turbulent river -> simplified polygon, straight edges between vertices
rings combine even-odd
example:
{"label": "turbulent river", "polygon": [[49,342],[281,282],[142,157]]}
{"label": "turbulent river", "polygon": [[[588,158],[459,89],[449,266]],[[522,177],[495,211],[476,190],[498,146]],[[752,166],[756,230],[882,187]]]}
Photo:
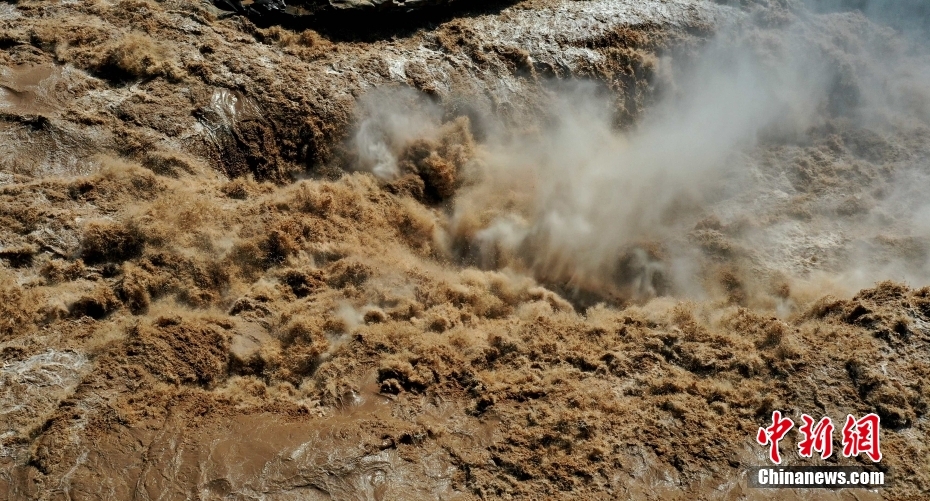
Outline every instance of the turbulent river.
{"label": "turbulent river", "polygon": [[[524,0],[373,14],[361,2],[308,7],[299,21],[220,10],[210,2],[131,0],[82,2],[20,1],[0,3],[0,497],[7,499],[917,499],[930,488],[927,417],[930,386],[930,66],[929,14],[921,2]],[[894,482],[884,489],[760,490],[749,487],[748,468],[768,463],[755,435],[776,409],[798,422],[802,413],[841,419],[875,412],[881,419],[882,463]],[[781,442],[787,465],[866,464],[865,458],[804,459],[792,437]]]}

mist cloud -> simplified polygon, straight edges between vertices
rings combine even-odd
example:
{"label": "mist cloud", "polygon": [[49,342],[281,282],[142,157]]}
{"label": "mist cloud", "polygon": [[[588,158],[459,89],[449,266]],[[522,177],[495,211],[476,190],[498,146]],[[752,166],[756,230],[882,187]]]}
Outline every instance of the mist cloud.
{"label": "mist cloud", "polygon": [[[928,226],[921,215],[928,213],[917,192],[905,188],[925,179],[917,174],[928,170],[926,151],[901,143],[896,134],[906,130],[919,135],[929,117],[928,52],[908,41],[886,37],[888,30],[855,13],[803,14],[779,25],[761,27],[744,23],[719,32],[693,59],[670,54],[658,63],[667,69],[654,81],[656,101],[632,128],[617,130],[611,100],[592,83],[554,84],[547,113],[534,124],[505,124],[492,116],[481,119],[499,129],[523,129],[505,136],[490,134],[472,159],[457,174],[458,190],[443,206],[449,255],[466,265],[522,271],[568,295],[630,300],[665,294],[688,295],[714,294],[708,270],[735,269],[722,281],[737,281],[742,288],[760,277],[791,277],[807,281],[822,271],[861,284],[910,266],[906,279],[923,279],[928,262],[917,251],[896,254],[891,248],[909,238],[920,248]],[[396,159],[406,142],[436,130],[442,115],[433,102],[404,93],[363,102],[364,118],[353,141],[361,167],[386,180],[397,178]],[[913,212],[901,205],[901,198],[919,204]],[[861,184],[850,177],[865,171]]]}

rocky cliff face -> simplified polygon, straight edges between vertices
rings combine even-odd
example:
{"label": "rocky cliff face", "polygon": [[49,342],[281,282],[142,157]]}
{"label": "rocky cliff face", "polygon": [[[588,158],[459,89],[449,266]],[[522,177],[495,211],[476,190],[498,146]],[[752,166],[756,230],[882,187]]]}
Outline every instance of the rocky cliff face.
{"label": "rocky cliff face", "polygon": [[[882,448],[895,483],[887,490],[854,492],[860,498],[914,499],[929,488],[926,458],[930,325],[930,244],[925,197],[930,149],[930,53],[921,41],[853,11],[813,13],[799,2],[536,0],[481,4],[216,2],[130,0],[75,2],[23,0],[0,3],[0,491],[8,499],[181,499],[776,498],[768,491],[747,490],[746,469],[766,457],[754,434],[775,410],[834,418],[877,412],[882,418]],[[813,464],[794,455],[795,442],[781,446],[791,464]],[[820,497],[844,499],[853,491],[824,491]]]}

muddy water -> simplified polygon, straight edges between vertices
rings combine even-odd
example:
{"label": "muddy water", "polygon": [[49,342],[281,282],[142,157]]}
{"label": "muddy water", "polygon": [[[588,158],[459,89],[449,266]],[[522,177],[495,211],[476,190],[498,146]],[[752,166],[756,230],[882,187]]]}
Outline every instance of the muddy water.
{"label": "muddy water", "polygon": [[197,467],[200,477],[199,482],[210,494],[218,496],[263,494],[276,499],[332,499],[386,500],[393,499],[455,499],[450,487],[451,476],[455,471],[447,454],[438,451],[414,463],[403,459],[390,440],[382,440],[375,448],[371,447],[373,437],[365,432],[374,425],[389,425],[392,420],[388,401],[374,394],[356,398],[350,405],[333,417],[286,423],[281,422],[273,414],[237,417],[204,435],[210,436],[207,456]]}
{"label": "muddy water", "polygon": [[[350,402],[332,416],[307,415],[301,418],[284,419],[272,413],[212,417],[201,425],[194,426],[175,417],[149,431],[122,428],[119,433],[101,437],[80,456],[66,490],[99,499],[244,499],[311,500],[335,499],[358,500],[430,499],[443,500],[458,499],[463,495],[452,490],[451,481],[455,469],[447,452],[439,450],[411,459],[393,439],[380,437],[377,430],[386,430],[403,422],[392,414],[390,401],[383,396],[369,393],[349,398]],[[436,412],[418,416],[417,421],[459,419],[463,441],[474,447],[488,446],[495,426],[453,416],[437,408]],[[405,441],[419,441],[426,437],[408,437]]]}
{"label": "muddy water", "polygon": [[[398,416],[389,398],[373,393],[348,398],[349,402],[333,415],[283,419],[279,414],[267,413],[211,417],[198,423],[186,422],[179,416],[146,427],[120,428],[87,444],[61,485],[59,491],[75,499],[133,499],[156,500],[189,499],[219,500],[223,499],[304,500],[357,500],[361,501],[473,499],[472,494],[455,489],[456,461],[445,449],[424,450],[430,437],[404,437],[398,442],[388,437],[392,427],[402,427],[406,418],[425,424],[451,424],[459,438],[456,450],[483,449],[508,439],[501,434],[500,422],[491,415],[479,421],[464,415],[464,409],[456,405],[435,405],[419,416]],[[620,457],[624,468],[611,474],[603,499],[801,500],[805,499],[870,501],[882,499],[880,491],[842,491],[791,489],[749,489],[745,472],[736,472],[726,481],[716,474],[692,481],[684,495],[680,472],[659,460],[648,448],[633,447]],[[755,448],[745,447],[740,453],[746,464],[761,464],[764,460]]]}
{"label": "muddy water", "polygon": [[71,67],[52,64],[20,64],[0,68],[0,113],[4,118],[0,123],[0,134],[4,139],[0,144],[0,185],[14,181],[19,176],[31,177],[36,174],[44,176],[65,176],[86,175],[98,169],[89,159],[107,145],[110,134],[91,123],[73,124],[60,123],[53,125],[53,121],[62,115],[71,103],[75,88],[84,88],[89,77],[84,73]]}
{"label": "muddy water", "polygon": [[55,408],[64,396],[71,394],[90,366],[86,357],[72,351],[60,351],[50,350],[22,360],[5,362],[0,368],[0,423],[5,423],[7,427],[0,428],[0,457],[11,456],[15,453],[11,445],[4,440],[14,434],[12,428],[34,420]]}
{"label": "muddy water", "polygon": [[49,113],[56,109],[54,86],[61,81],[61,68],[50,65],[21,65],[5,69],[0,75],[0,111],[27,115]]}
{"label": "muddy water", "polygon": [[[262,177],[262,161],[306,169],[304,148],[328,149],[347,129],[357,95],[390,81],[402,81],[444,99],[471,87],[506,109],[507,96],[534,96],[544,73],[606,80],[619,93],[638,92],[625,117],[648,103],[650,79],[624,73],[634,66],[662,78],[657,45],[672,44],[656,25],[687,26],[703,37],[701,22],[749,14],[711,2],[535,2],[380,43],[343,43],[249,27],[235,19],[215,20],[189,1],[148,3],[144,17],[123,5],[62,3],[60,16],[42,17],[30,2],[0,8],[0,22],[21,7],[30,16],[20,24],[61,50],[38,64],[7,64],[0,74],[0,148],[0,241],[33,259],[0,264],[0,315],[2,366],[0,370],[0,497],[15,499],[598,499],[875,499],[881,492],[750,490],[743,469],[765,461],[752,433],[772,408],[842,415],[877,409],[896,424],[883,430],[888,464],[905,472],[898,493],[913,494],[928,484],[925,457],[929,293],[886,283],[851,300],[820,299],[826,288],[806,291],[780,274],[755,287],[751,279],[765,273],[804,274],[846,260],[853,227],[882,230],[856,238],[908,251],[891,263],[924,271],[926,241],[906,238],[910,204],[926,184],[919,175],[899,182],[890,175],[920,170],[929,131],[917,121],[877,134],[837,118],[793,144],[769,143],[747,153],[758,188],[700,209],[702,220],[678,226],[706,255],[710,298],[686,303],[678,295],[630,305],[594,290],[598,306],[581,309],[534,281],[534,275],[493,263],[479,270],[446,256],[445,207],[415,196],[417,179],[449,188],[471,145],[467,127],[448,127],[449,137],[414,138],[406,157],[414,185],[385,185],[368,174],[339,172],[333,179]],[[98,64],[122,39],[85,43],[121,30],[128,24],[153,40],[135,38],[138,58],[173,58],[189,72],[179,81],[159,77],[109,82]],[[868,23],[860,17],[822,20],[838,30],[815,39],[845,60]],[[789,14],[774,7],[763,20],[775,27]],[[26,32],[12,54],[35,50]],[[223,170],[224,161],[237,155],[243,170]],[[618,231],[613,217],[594,236]],[[687,56],[692,35],[676,32]],[[642,190],[647,201],[667,192]],[[899,277],[881,269],[869,278]],[[570,155],[562,166],[584,165]],[[901,93],[922,103],[919,91]],[[901,192],[902,204],[884,203]]]}

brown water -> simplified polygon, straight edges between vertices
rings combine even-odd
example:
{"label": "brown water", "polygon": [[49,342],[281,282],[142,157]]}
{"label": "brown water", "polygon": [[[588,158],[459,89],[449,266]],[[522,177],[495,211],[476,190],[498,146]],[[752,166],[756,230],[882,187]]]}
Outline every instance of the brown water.
{"label": "brown water", "polygon": [[[926,395],[930,382],[930,292],[926,288],[930,251],[925,198],[930,123],[925,49],[855,13],[812,16],[773,1],[738,7],[708,2],[530,2],[398,33],[325,34],[256,27],[198,4],[172,1],[58,4],[24,1],[0,7],[6,45],[0,56],[0,497],[15,499],[832,499],[915,499],[928,489]],[[883,491],[769,491],[748,489],[745,468],[766,461],[754,434],[775,408],[792,415],[881,414],[884,459],[896,483]],[[602,82],[610,92],[552,81],[572,77]],[[790,464],[812,464],[797,457],[791,438],[781,446]]]}
{"label": "brown water", "polygon": [[22,65],[9,68],[0,78],[0,107],[4,112],[28,115],[48,113],[55,109],[54,95],[56,83],[60,82],[61,70],[51,65]]}

